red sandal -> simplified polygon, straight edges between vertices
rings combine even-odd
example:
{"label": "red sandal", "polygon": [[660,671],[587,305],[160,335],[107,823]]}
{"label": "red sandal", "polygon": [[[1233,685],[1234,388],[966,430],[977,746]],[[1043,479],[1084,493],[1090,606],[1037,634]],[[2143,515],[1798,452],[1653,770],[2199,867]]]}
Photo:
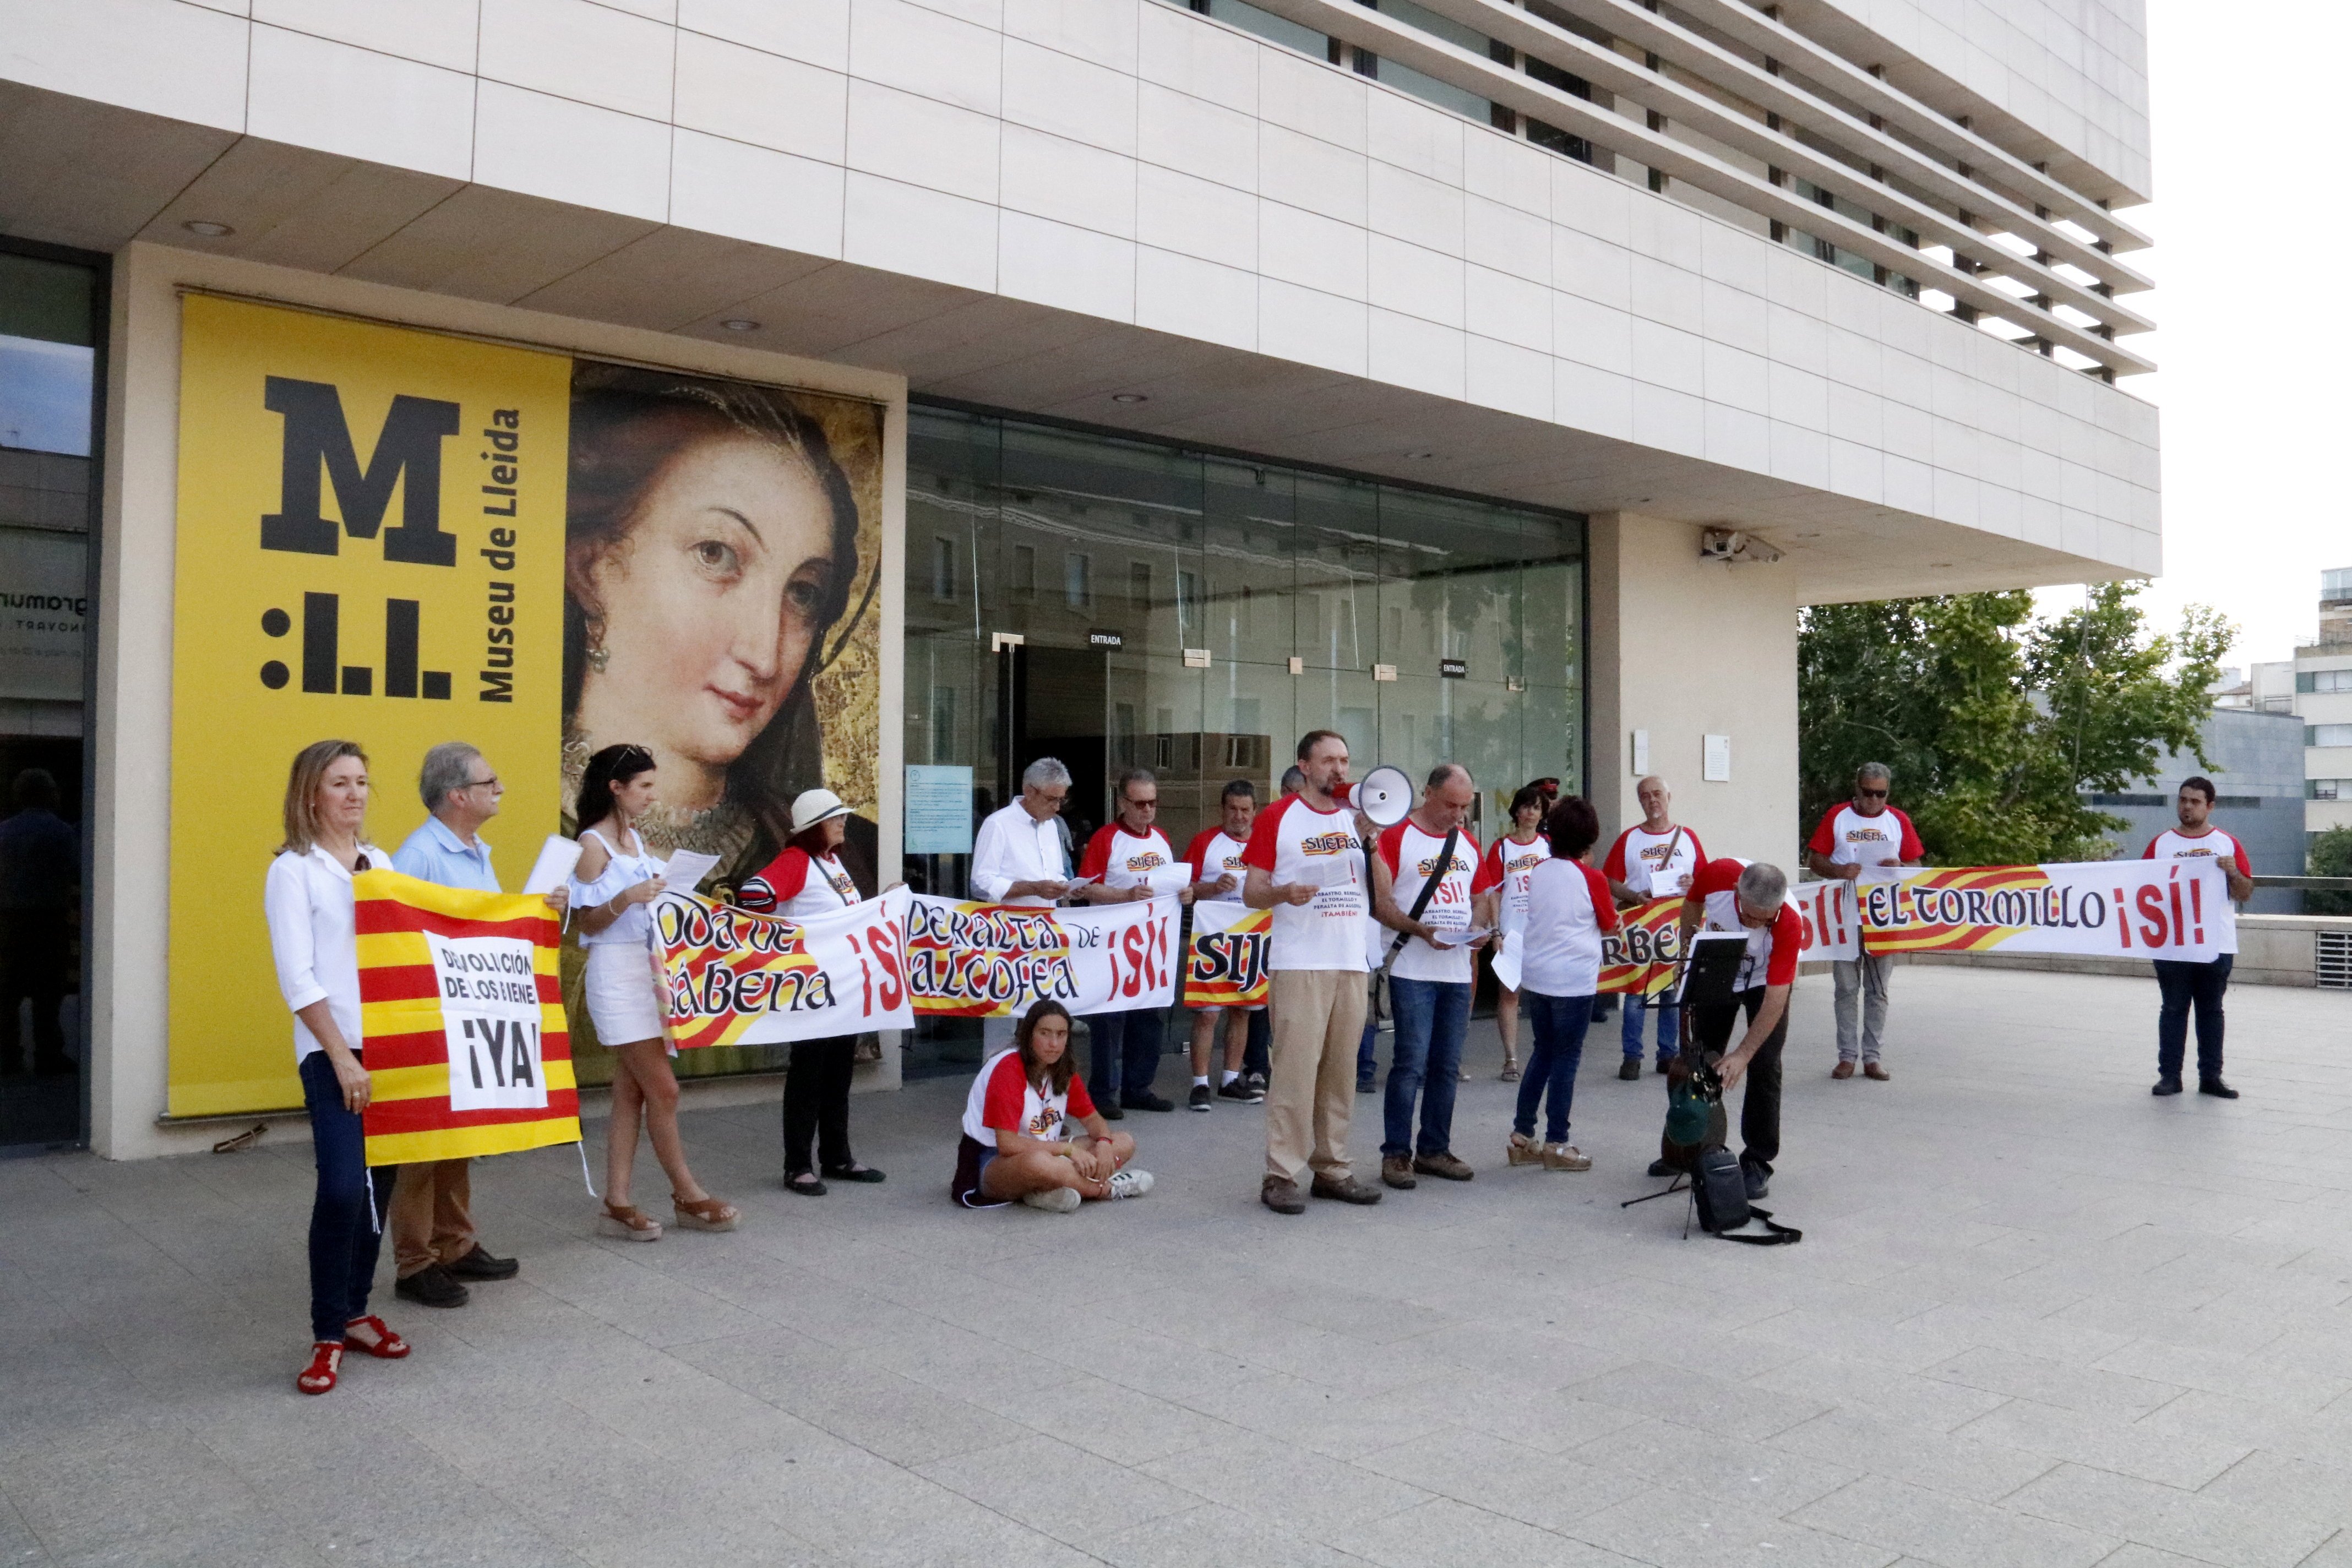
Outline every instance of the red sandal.
{"label": "red sandal", "polygon": [[[343,1346],[347,1349],[359,1351],[377,1359],[401,1360],[410,1354],[411,1346],[385,1324],[380,1317],[367,1315],[349,1321]],[[363,1325],[376,1333],[377,1340],[372,1343],[349,1334],[349,1329]]]}
{"label": "red sandal", "polygon": [[329,1342],[314,1342],[312,1358],[308,1367],[296,1379],[298,1390],[304,1394],[318,1395],[332,1390],[337,1384],[343,1346]]}

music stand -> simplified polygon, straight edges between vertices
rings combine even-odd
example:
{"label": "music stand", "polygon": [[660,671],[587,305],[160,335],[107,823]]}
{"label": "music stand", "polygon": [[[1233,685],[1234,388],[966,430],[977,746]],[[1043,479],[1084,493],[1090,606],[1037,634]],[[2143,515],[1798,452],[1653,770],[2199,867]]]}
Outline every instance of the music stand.
{"label": "music stand", "polygon": [[[1695,933],[1679,960],[1675,980],[1668,989],[1680,1009],[1681,1047],[1687,1048],[1693,1026],[1693,1007],[1736,1005],[1739,994],[1737,984],[1748,946],[1746,932],[1702,931]],[[1676,1173],[1665,1189],[1621,1203],[1621,1209],[1683,1191],[1688,1193],[1685,1173]],[[1687,1238],[1695,1193],[1687,1199],[1684,1236]],[[1719,1104],[1719,1086],[1710,1098]],[[1711,1069],[1700,1068],[1711,1078]]]}

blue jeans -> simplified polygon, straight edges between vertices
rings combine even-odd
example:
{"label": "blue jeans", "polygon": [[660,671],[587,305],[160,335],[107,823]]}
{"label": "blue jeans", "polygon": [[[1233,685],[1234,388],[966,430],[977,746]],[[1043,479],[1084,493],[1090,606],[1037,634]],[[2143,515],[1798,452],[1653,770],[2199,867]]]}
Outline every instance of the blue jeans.
{"label": "blue jeans", "polygon": [[[1391,976],[1390,984],[1393,1029],[1391,1061],[1386,1083],[1383,1155],[1399,1156],[1415,1152],[1428,1157],[1450,1152],[1451,1124],[1474,991],[1473,984],[1410,979]],[[1417,1148],[1413,1141],[1413,1116],[1416,1098],[1421,1101],[1421,1125]]]}
{"label": "blue jeans", "polygon": [[1521,1006],[1531,1021],[1532,1045],[1529,1059],[1518,1089],[1514,1128],[1522,1137],[1533,1137],[1535,1114],[1540,1101],[1546,1111],[1545,1142],[1563,1142],[1567,1141],[1576,1074],[1594,1005],[1593,995],[1555,996],[1522,989]]}
{"label": "blue jeans", "polygon": [[1164,1010],[1146,1008],[1090,1016],[1091,1068],[1088,1079],[1089,1093],[1098,1104],[1128,1106],[1150,1093],[1163,1044]]}
{"label": "blue jeans", "polygon": [[365,1314],[381,1247],[380,1218],[388,1205],[398,1166],[366,1167],[362,1117],[344,1109],[341,1090],[328,1055],[321,1049],[303,1058],[299,1069],[313,1133],[317,1182],[309,1235],[311,1322],[314,1341],[341,1344],[349,1321]]}
{"label": "blue jeans", "polygon": [[2159,1075],[2176,1080],[2182,1075],[2190,1011],[2195,1012],[2200,1080],[2219,1079],[2223,1066],[2224,1026],[2223,998],[2235,955],[2223,954],[2208,963],[2157,960],[2154,964],[2162,999],[2159,1018]]}
{"label": "blue jeans", "polygon": [[1656,1015],[1656,1059],[1662,1065],[1671,1060],[1679,1052],[1680,1005],[1668,1000],[1653,1001],[1635,994],[1624,995],[1620,1041],[1624,1058],[1637,1061],[1643,1058],[1645,1012]]}
{"label": "blue jeans", "polygon": [[1376,1044],[1379,1031],[1379,1021],[1375,1013],[1368,1007],[1366,1020],[1360,1036],[1356,1066],[1359,1085],[1370,1084],[1374,1080],[1377,1071]]}

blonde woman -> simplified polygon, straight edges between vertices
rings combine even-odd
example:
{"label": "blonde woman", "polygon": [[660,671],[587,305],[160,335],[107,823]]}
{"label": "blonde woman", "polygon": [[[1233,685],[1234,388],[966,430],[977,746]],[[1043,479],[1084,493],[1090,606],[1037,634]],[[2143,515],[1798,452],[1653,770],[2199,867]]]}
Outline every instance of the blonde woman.
{"label": "blonde woman", "polygon": [[588,950],[583,993],[598,1037],[616,1057],[607,1141],[607,1186],[599,1231],[633,1241],[657,1241],[663,1226],[628,1201],[640,1130],[650,1134],[657,1160],[670,1179],[676,1222],[686,1229],[734,1229],[740,1212],[700,1187],[686,1162],[677,1123],[678,1084],[669,1065],[663,1005],[651,956],[653,931],[649,904],[666,889],[661,862],[648,855],[636,826],[656,802],[655,759],[641,746],[621,743],[595,752],[585,770],[576,809],[583,847],[571,891],[571,907],[582,919],[582,945]]}
{"label": "blonde woman", "polygon": [[292,763],[284,805],[284,840],[265,878],[265,907],[278,984],[292,1014],[295,1054],[313,1132],[317,1183],[309,1236],[313,1356],[296,1382],[302,1394],[321,1394],[336,1386],[345,1350],[390,1360],[407,1356],[409,1345],[366,1309],[382,1242],[378,1218],[388,1202],[397,1168],[366,1166],[362,1114],[371,1099],[371,1077],[360,1059],[362,1047],[352,876],[391,865],[384,852],[365,841],[362,831],[368,797],[367,759],[356,742],[326,739],[303,749]]}

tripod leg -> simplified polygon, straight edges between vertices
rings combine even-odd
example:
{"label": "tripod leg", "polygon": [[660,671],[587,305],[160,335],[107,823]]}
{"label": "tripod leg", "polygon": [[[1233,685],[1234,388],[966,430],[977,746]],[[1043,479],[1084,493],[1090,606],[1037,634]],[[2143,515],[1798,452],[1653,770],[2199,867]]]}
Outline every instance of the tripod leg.
{"label": "tripod leg", "polygon": [[1621,1203],[1621,1209],[1675,1194],[1685,1190],[1683,1184],[1683,1177],[1678,1174],[1670,1187]]}

